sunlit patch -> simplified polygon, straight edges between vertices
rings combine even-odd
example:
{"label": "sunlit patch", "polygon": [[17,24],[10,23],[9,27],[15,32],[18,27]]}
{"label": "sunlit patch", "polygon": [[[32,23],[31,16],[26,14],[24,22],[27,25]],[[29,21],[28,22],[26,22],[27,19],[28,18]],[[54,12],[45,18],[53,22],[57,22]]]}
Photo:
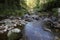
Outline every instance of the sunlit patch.
{"label": "sunlit patch", "polygon": [[38,0],[26,0],[26,3],[29,8],[32,8],[36,6],[36,1]]}
{"label": "sunlit patch", "polygon": [[40,4],[43,4],[48,2],[45,0],[40,0]]}

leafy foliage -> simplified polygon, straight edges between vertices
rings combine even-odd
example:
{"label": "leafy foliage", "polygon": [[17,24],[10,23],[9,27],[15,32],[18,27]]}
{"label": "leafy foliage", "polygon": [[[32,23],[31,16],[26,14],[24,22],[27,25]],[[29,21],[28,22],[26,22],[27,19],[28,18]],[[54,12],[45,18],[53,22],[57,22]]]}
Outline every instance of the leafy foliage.
{"label": "leafy foliage", "polygon": [[[6,3],[0,3],[0,15],[15,15],[13,16],[19,15],[17,16],[21,15],[20,16],[27,12],[27,9],[26,11],[24,0],[20,1],[22,0],[5,0],[4,2]],[[21,4],[22,4],[22,5],[21,6]]]}
{"label": "leafy foliage", "polygon": [[29,1],[29,3],[31,3],[31,6],[30,4],[28,6],[26,2],[27,1],[28,3],[28,1],[26,0],[5,0],[4,2],[3,0],[1,4],[0,2],[0,15],[16,15],[14,16],[19,15],[17,16],[21,15],[20,16],[25,14],[26,13],[30,10],[32,9],[29,7],[33,7],[31,8],[35,11],[48,11],[46,10],[52,11],[53,8],[60,7],[59,4],[60,6],[60,1],[58,0],[33,0],[33,2],[32,2]]}

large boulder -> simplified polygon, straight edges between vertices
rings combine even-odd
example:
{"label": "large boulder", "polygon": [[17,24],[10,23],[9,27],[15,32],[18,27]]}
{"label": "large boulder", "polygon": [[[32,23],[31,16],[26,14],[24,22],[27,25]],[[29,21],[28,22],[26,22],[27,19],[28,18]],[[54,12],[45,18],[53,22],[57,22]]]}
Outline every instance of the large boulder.
{"label": "large boulder", "polygon": [[8,36],[8,40],[16,40],[20,38],[21,36],[21,30],[17,28],[13,28],[15,29],[10,30],[7,35]]}

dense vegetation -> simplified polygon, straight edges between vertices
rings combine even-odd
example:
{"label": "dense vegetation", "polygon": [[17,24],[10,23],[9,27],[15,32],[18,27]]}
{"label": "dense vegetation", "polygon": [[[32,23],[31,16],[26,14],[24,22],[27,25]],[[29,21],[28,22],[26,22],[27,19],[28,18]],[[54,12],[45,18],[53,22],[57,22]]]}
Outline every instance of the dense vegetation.
{"label": "dense vegetation", "polygon": [[[25,10],[20,4],[20,0],[3,0],[1,1],[0,2],[0,14],[7,15],[17,15],[15,14],[19,15],[20,14],[21,16],[21,12],[22,13],[22,15]],[[22,2],[21,1],[21,3],[22,3]],[[22,10],[23,10],[24,11],[22,11]]]}
{"label": "dense vegetation", "polygon": [[[5,15],[16,15],[21,16],[21,15],[26,13],[30,11],[30,13],[32,9],[33,12],[37,11],[35,12],[40,11],[38,12],[43,11],[50,11],[53,12],[51,11],[55,12],[51,9],[55,8],[56,9],[59,7],[60,7],[59,5],[60,3],[60,1],[58,0],[59,1],[55,0],[32,0],[31,2],[26,0],[0,0],[0,15],[4,14]],[[36,1],[37,1],[37,2],[36,3]],[[28,4],[27,5],[27,3],[28,3]],[[56,11],[57,10],[55,10],[55,11]]]}

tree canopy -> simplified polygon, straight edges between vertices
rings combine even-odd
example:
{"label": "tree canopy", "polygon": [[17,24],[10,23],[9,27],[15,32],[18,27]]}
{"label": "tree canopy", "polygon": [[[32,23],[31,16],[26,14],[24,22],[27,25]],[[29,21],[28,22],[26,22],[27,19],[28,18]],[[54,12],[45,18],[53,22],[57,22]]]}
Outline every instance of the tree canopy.
{"label": "tree canopy", "polygon": [[7,14],[12,15],[18,14],[16,15],[27,13],[25,12],[32,11],[42,11],[53,10],[51,9],[60,7],[60,0],[0,0],[0,14],[5,14],[3,15]]}

